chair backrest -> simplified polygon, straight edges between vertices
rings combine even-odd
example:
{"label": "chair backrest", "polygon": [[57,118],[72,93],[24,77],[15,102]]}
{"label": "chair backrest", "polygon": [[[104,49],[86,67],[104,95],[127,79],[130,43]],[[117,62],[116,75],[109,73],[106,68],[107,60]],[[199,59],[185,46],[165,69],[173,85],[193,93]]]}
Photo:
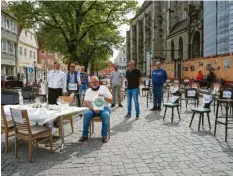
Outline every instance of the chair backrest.
{"label": "chair backrest", "polygon": [[150,80],[145,80],[144,83],[145,88],[146,87],[150,87],[150,83],[151,84]]}
{"label": "chair backrest", "polygon": [[28,134],[29,136],[32,135],[30,123],[27,112],[27,110],[22,110],[10,108],[12,118],[14,125],[15,130],[15,134],[22,132]]}
{"label": "chair backrest", "polygon": [[193,82],[191,86],[191,88],[194,88],[199,89],[200,88],[200,84],[196,82]]}
{"label": "chair backrest", "polygon": [[4,110],[4,106],[2,104],[1,107],[1,127],[6,128],[8,128],[8,126],[5,114]]}
{"label": "chair backrest", "polygon": [[73,98],[68,96],[59,96],[59,98],[63,100],[65,102],[71,104],[73,103]]}
{"label": "chair backrest", "polygon": [[211,93],[215,93],[214,94],[218,92],[219,92],[220,88],[221,88],[221,84],[219,83],[213,83],[211,87],[212,87],[213,92]]}
{"label": "chair backrest", "polygon": [[189,83],[190,81],[191,80],[187,77],[184,77],[183,80],[184,83]]}
{"label": "chair backrest", "polygon": [[213,100],[213,97],[210,95],[204,95],[203,98],[204,107],[202,108],[206,108],[210,109],[210,106]]}
{"label": "chair backrest", "polygon": [[185,91],[185,98],[197,98],[197,89],[195,88],[187,88]]}
{"label": "chair backrest", "polygon": [[220,92],[220,94],[219,98],[222,99],[233,99],[233,90],[229,88],[227,89],[222,89],[218,92]]}

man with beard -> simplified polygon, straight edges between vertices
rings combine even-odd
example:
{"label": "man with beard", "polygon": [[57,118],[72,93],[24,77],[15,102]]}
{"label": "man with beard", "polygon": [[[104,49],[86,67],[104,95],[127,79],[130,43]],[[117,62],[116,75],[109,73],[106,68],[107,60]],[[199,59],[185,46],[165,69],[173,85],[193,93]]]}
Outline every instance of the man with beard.
{"label": "man with beard", "polygon": [[[110,104],[112,104],[112,96],[108,88],[99,84],[99,78],[98,80],[97,76],[92,76],[91,79],[91,88],[89,88],[86,92],[84,99],[84,103],[86,107],[90,108],[89,110],[84,113],[83,126],[83,132],[82,137],[78,140],[81,142],[83,142],[87,140],[88,138],[88,131],[90,124],[91,119],[97,116],[100,116],[102,120],[102,129],[101,133],[102,137],[102,142],[106,143],[108,139],[107,137],[109,120],[110,120]],[[103,97],[104,101],[104,107],[102,110],[98,110],[94,108],[94,102],[98,96],[101,97]]]}

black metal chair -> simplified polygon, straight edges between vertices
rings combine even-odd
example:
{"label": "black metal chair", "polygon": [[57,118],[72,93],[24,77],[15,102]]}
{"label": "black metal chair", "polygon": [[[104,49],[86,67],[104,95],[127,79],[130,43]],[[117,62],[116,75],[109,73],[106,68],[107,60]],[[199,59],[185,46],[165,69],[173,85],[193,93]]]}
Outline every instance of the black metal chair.
{"label": "black metal chair", "polygon": [[[200,125],[202,120],[202,125],[204,128],[204,114],[206,113],[208,118],[209,128],[211,129],[210,119],[209,116],[210,111],[211,113],[210,106],[213,100],[212,98],[211,101],[209,103],[205,103],[204,106],[204,107],[191,108],[191,109],[193,112],[193,114],[190,122],[189,127],[191,127],[194,117],[196,113],[201,114],[199,115],[199,119],[198,132],[200,129]],[[205,96],[204,97],[205,99]]]}
{"label": "black metal chair", "polygon": [[148,92],[150,90],[151,82],[150,80],[145,80],[144,83],[144,87],[142,89],[142,94],[143,96],[143,92]]}
{"label": "black metal chair", "polygon": [[180,116],[179,107],[180,106],[179,101],[181,94],[178,90],[177,92],[172,95],[174,95],[179,97],[176,101],[169,103],[165,103],[162,105],[166,108],[165,109],[163,120],[163,121],[165,120],[165,116],[167,111],[167,108],[172,108],[172,114],[171,121],[173,124],[174,116],[174,108],[176,108],[178,113],[179,119],[180,120],[181,120]]}
{"label": "black metal chair", "polygon": [[185,92],[185,96],[184,98],[180,98],[180,110],[181,112],[182,101],[185,100],[186,102],[186,109],[187,111],[187,107],[188,101],[192,100],[195,101],[195,107],[199,106],[198,105],[198,90],[195,88],[187,88],[186,90],[185,88],[184,94]]}

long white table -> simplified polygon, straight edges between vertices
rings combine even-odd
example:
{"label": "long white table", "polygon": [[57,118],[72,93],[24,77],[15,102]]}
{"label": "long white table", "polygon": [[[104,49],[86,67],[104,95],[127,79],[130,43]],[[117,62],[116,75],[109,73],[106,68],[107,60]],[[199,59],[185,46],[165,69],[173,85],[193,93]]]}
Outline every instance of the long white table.
{"label": "long white table", "polygon": [[23,110],[27,110],[29,120],[32,122],[34,122],[40,125],[42,125],[46,123],[50,123],[54,121],[58,118],[60,118],[62,128],[61,129],[62,131],[61,136],[62,134],[61,140],[62,142],[61,147],[61,151],[62,151],[65,145],[64,138],[64,133],[63,116],[72,115],[78,115],[83,113],[89,109],[85,107],[78,107],[62,106],[61,104],[60,108],[57,108],[57,110],[50,110],[44,107],[42,108],[32,108],[32,105],[28,104],[30,105],[6,105],[5,104],[4,109],[6,116],[6,118],[10,120],[11,116],[10,108],[13,108]]}

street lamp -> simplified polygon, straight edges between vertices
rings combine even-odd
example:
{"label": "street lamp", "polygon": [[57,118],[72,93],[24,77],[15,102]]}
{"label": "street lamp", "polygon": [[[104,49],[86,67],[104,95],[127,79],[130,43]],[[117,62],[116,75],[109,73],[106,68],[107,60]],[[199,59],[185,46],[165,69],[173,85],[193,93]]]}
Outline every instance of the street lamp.
{"label": "street lamp", "polygon": [[35,85],[37,85],[36,72],[37,72],[36,67],[37,69],[36,65],[36,61],[34,61],[34,65],[35,75]]}

